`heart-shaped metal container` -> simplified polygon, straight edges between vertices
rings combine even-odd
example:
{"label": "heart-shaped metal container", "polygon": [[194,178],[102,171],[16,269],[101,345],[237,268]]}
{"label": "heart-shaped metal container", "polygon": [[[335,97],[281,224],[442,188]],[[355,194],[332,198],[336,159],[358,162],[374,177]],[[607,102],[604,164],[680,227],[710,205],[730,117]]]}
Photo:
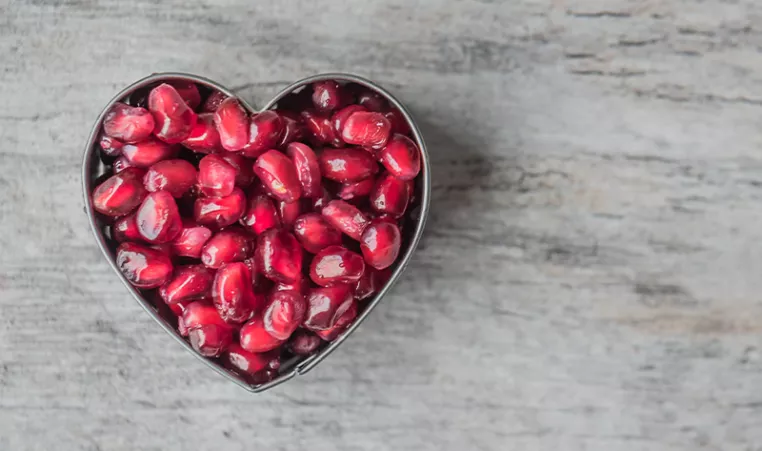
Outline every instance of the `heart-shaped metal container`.
{"label": "heart-shaped metal container", "polygon": [[[135,299],[152,318],[169,334],[187,350],[195,355],[209,367],[229,380],[252,392],[262,392],[301,374],[305,374],[322,361],[351,335],[374,309],[398,279],[408,264],[422,235],[429,208],[431,179],[430,164],[426,147],[421,133],[408,110],[389,92],[371,81],[352,74],[336,73],[321,74],[305,78],[286,87],[261,109],[257,110],[230,90],[211,80],[191,74],[177,73],[157,73],[140,80],[125,88],[109,101],[97,118],[85,146],[82,170],[82,178],[86,212],[98,246],[114,271]],[[100,158],[98,141],[104,117],[115,102],[127,100],[135,92],[145,91],[151,87],[165,81],[189,81],[239,99],[244,106],[251,113],[272,109],[281,99],[307,85],[321,80],[333,80],[357,83],[378,93],[401,112],[411,128],[413,138],[421,151],[422,170],[416,185],[416,204],[411,206],[411,213],[406,224],[401,253],[393,269],[392,276],[384,287],[366,304],[365,308],[350,327],[336,339],[311,356],[295,358],[282,362],[279,375],[268,383],[252,385],[235,373],[198,354],[151,302],[144,298],[141,292],[130,284],[116,266],[114,256],[114,247],[104,233],[107,223],[94,211],[90,197],[97,179],[111,170]]]}

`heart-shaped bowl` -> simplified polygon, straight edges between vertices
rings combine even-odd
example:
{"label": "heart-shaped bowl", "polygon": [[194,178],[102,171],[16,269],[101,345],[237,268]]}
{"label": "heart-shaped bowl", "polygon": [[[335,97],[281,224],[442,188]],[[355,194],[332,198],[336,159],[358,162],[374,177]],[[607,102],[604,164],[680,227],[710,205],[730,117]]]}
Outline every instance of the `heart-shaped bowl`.
{"label": "heart-shaped bowl", "polygon": [[[96,120],[85,146],[82,169],[82,178],[86,212],[97,243],[109,264],[133,297],[152,318],[182,346],[201,360],[209,367],[229,380],[251,392],[259,392],[269,389],[298,375],[305,374],[321,362],[353,333],[386,295],[408,265],[423,232],[429,208],[431,177],[429,157],[421,132],[407,109],[388,91],[369,80],[352,74],[338,73],[326,73],[305,78],[286,87],[261,109],[257,110],[230,90],[211,80],[196,75],[181,73],[156,73],[135,82],[114,96],[103,109]],[[121,101],[129,102],[131,96],[144,95],[153,87],[165,82],[192,82],[203,88],[219,91],[228,96],[237,98],[250,115],[276,108],[283,99],[298,92],[313,83],[326,80],[333,80],[360,85],[380,95],[402,114],[411,131],[410,135],[421,151],[421,174],[416,178],[414,200],[409,207],[403,227],[402,245],[399,257],[392,267],[392,273],[388,281],[365,306],[354,322],[334,340],[306,357],[295,356],[282,362],[276,377],[268,382],[257,384],[222,366],[219,362],[205,357],[194,350],[188,341],[179,334],[175,327],[176,320],[155,298],[153,303],[130,283],[118,268],[115,261],[115,249],[117,244],[109,238],[106,232],[109,225],[108,220],[94,211],[91,196],[94,188],[105,175],[111,173],[111,167],[102,159],[99,143],[103,120],[114,104]]]}

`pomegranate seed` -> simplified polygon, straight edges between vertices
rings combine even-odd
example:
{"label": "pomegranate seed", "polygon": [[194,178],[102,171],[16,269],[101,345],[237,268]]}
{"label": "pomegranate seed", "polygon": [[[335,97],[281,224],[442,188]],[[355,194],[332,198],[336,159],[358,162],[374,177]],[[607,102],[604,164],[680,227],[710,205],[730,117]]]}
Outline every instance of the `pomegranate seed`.
{"label": "pomegranate seed", "polygon": [[188,329],[193,329],[201,326],[210,325],[218,326],[224,328],[232,329],[232,326],[225,322],[220,316],[216,308],[206,302],[196,301],[187,305],[183,313],[183,322]]}
{"label": "pomegranate seed", "polygon": [[143,170],[135,168],[127,168],[109,178],[94,189],[92,197],[93,208],[100,213],[112,217],[117,217],[129,214],[138,207],[146,196],[147,192],[142,184]]}
{"label": "pomegranate seed", "polygon": [[258,235],[271,228],[275,228],[280,227],[280,219],[272,200],[266,194],[256,194],[249,197],[246,211],[239,222],[247,229]]}
{"label": "pomegranate seed", "polygon": [[248,351],[257,353],[270,351],[280,346],[284,341],[276,338],[269,334],[265,329],[263,320],[260,315],[255,317],[242,326],[240,333],[240,343],[243,349]]}
{"label": "pomegranate seed", "polygon": [[269,192],[278,199],[287,202],[293,202],[297,200],[301,197],[301,186],[293,163],[287,156],[276,150],[270,150],[259,156],[254,164],[254,170],[256,174],[264,184]]}
{"label": "pomegranate seed", "polygon": [[99,144],[104,154],[110,157],[116,157],[121,155],[122,149],[124,143],[116,139],[106,135],[102,135],[100,139]]}
{"label": "pomegranate seed", "polygon": [[132,166],[146,168],[162,160],[173,158],[177,153],[177,148],[166,143],[153,138],[149,138],[141,142],[134,144],[125,144],[122,149],[122,154]]}
{"label": "pomegranate seed", "polygon": [[203,106],[202,110],[205,112],[215,112],[219,106],[224,100],[228,98],[227,95],[219,91],[213,91],[206,100]]}
{"label": "pomegranate seed", "polygon": [[139,231],[141,235],[147,242],[157,244],[167,243],[175,239],[182,231],[182,221],[175,200],[169,192],[163,191],[157,191],[148,195],[138,209],[136,215],[136,220]]}
{"label": "pomegranate seed", "polygon": [[249,158],[256,158],[267,150],[277,146],[284,131],[285,124],[283,118],[273,111],[265,111],[255,115],[251,118],[249,132],[249,141],[243,149],[243,154]]}
{"label": "pomegranate seed", "polygon": [[298,281],[301,277],[303,252],[301,246],[295,237],[287,231],[282,229],[269,229],[260,236],[257,245],[255,255],[257,266],[265,277],[276,282],[292,283]]}
{"label": "pomegranate seed", "polygon": [[244,214],[246,207],[246,196],[240,188],[235,188],[229,196],[198,198],[194,204],[194,217],[197,222],[202,225],[219,228],[224,228],[237,222]]}
{"label": "pomegranate seed", "polygon": [[212,290],[214,304],[222,318],[229,323],[241,323],[248,320],[260,306],[264,303],[264,299],[259,297],[253,292],[251,283],[252,277],[247,265],[241,262],[230,262],[222,265],[216,273]]}
{"label": "pomegranate seed", "polygon": [[280,200],[277,204],[278,212],[280,219],[281,224],[288,229],[291,229],[294,224],[296,220],[300,215],[302,211],[302,206],[300,201],[296,201],[291,203],[287,203]]}
{"label": "pomegranate seed", "polygon": [[136,221],[135,213],[130,215],[121,217],[115,221],[111,228],[111,234],[113,239],[119,243],[127,241],[142,241],[142,237],[139,233]]}
{"label": "pomegranate seed", "polygon": [[304,128],[300,116],[292,112],[285,110],[274,110],[282,118],[283,124],[283,131],[279,141],[277,147],[282,148],[291,142],[298,141],[304,134]]}
{"label": "pomegranate seed", "polygon": [[302,295],[295,291],[275,291],[271,295],[267,306],[263,314],[263,320],[264,328],[269,334],[278,339],[286,341],[290,336],[303,321],[306,310],[306,303]]}
{"label": "pomegranate seed", "polygon": [[328,286],[340,283],[349,283],[354,284],[361,278],[365,269],[365,263],[362,256],[349,250],[342,246],[334,245],[325,248],[318,252],[312,261],[310,269],[310,277],[315,284],[322,286]]}
{"label": "pomegranate seed", "polygon": [[271,360],[271,355],[260,353],[253,353],[245,350],[239,344],[233,343],[228,347],[226,352],[222,356],[223,365],[241,375],[252,376],[261,371],[266,369]]}
{"label": "pomegranate seed", "polygon": [[330,342],[334,340],[356,319],[358,312],[357,303],[353,301],[345,313],[337,320],[335,325],[331,328],[326,330],[319,330],[314,332],[322,339],[327,342]]}
{"label": "pomegranate seed", "polygon": [[369,111],[364,107],[359,105],[350,105],[336,112],[335,112],[331,118],[331,123],[334,130],[341,137],[346,121],[351,115],[356,112],[365,112]]}
{"label": "pomegranate seed", "polygon": [[197,120],[197,116],[194,112],[185,102],[175,88],[168,84],[164,83],[151,90],[148,100],[148,108],[151,112],[155,120],[154,135],[161,140],[168,143],[179,143],[188,138],[194,127]]}
{"label": "pomegranate seed", "polygon": [[343,183],[352,182],[357,182],[370,177],[378,172],[378,165],[370,153],[358,148],[342,148],[340,149],[324,149],[319,158],[321,172],[323,177]]}
{"label": "pomegranate seed", "polygon": [[277,377],[279,373],[275,370],[267,369],[259,372],[249,377],[252,384],[258,385],[266,383],[271,381]]}
{"label": "pomegranate seed", "polygon": [[117,174],[130,167],[135,167],[123,156],[119,156],[114,162],[112,166],[114,174]]}
{"label": "pomegranate seed", "polygon": [[322,214],[330,224],[342,232],[355,240],[360,241],[363,231],[369,222],[368,218],[356,207],[342,200],[332,200],[322,209]]}
{"label": "pomegranate seed", "polygon": [[380,176],[370,195],[370,205],[373,210],[380,213],[386,213],[398,217],[403,215],[409,202],[410,194],[410,187],[408,183],[388,173]]}
{"label": "pomegranate seed", "polygon": [[287,146],[287,153],[293,162],[296,172],[297,177],[302,187],[302,192],[305,197],[313,198],[321,195],[321,177],[320,164],[317,157],[311,148],[304,144],[300,143],[292,143]]}
{"label": "pomegranate seed", "polygon": [[169,257],[164,253],[139,244],[126,242],[121,244],[117,249],[115,261],[117,266],[128,281],[136,287],[146,289],[158,288],[169,280],[173,272],[173,266]]}
{"label": "pomegranate seed", "polygon": [[103,121],[103,126],[105,134],[112,138],[125,142],[135,143],[147,139],[151,134],[155,125],[154,118],[149,111],[144,108],[130,106],[123,103],[117,102],[106,115]]}
{"label": "pomegranate seed", "polygon": [[399,223],[398,222],[398,218],[392,215],[385,213],[383,214],[378,214],[374,216],[374,220],[381,222],[385,222],[396,225],[399,227],[401,227]]}
{"label": "pomegranate seed", "polygon": [[222,149],[219,134],[214,124],[214,114],[210,113],[203,113],[198,115],[198,119],[190,134],[186,139],[181,142],[183,146],[197,153],[219,153]]}
{"label": "pomegranate seed", "polygon": [[251,162],[238,153],[227,153],[222,155],[221,154],[222,159],[235,169],[236,173],[235,178],[235,185],[243,188],[247,187],[253,183],[255,179],[255,176],[252,167]]}
{"label": "pomegranate seed", "polygon": [[312,110],[306,110],[301,112],[301,116],[306,129],[312,137],[313,141],[319,144],[328,144],[334,147],[343,147],[344,143],[343,142],[333,128],[333,125],[330,118],[326,116],[321,116]]}
{"label": "pomegranate seed", "polygon": [[223,148],[229,151],[239,151],[248,143],[250,122],[247,112],[236,98],[231,97],[224,100],[219,106],[214,114],[214,121],[220,136],[221,143]]}
{"label": "pomegranate seed", "polygon": [[183,220],[183,228],[179,236],[171,243],[173,253],[178,256],[196,258],[200,258],[203,246],[211,238],[212,234],[211,230],[206,227],[198,225],[194,222],[190,220]]}
{"label": "pomegranate seed", "polygon": [[351,308],[353,302],[352,291],[348,285],[341,284],[328,287],[321,287],[311,289],[307,297],[307,311],[303,326],[312,331],[331,329],[336,322],[345,312]]}
{"label": "pomegranate seed", "polygon": [[294,234],[305,249],[309,252],[314,254],[329,246],[341,244],[342,238],[341,232],[328,223],[328,222],[322,215],[315,213],[309,213],[298,217],[294,224]]}
{"label": "pomegranate seed", "polygon": [[420,153],[414,142],[409,138],[403,135],[395,134],[389,141],[379,154],[381,162],[391,174],[403,180],[412,180],[417,176],[421,169]]}
{"label": "pomegranate seed", "polygon": [[374,178],[368,178],[358,182],[344,183],[337,193],[337,196],[342,199],[348,201],[363,197],[368,196],[374,187],[376,182]]}
{"label": "pomegranate seed", "polygon": [[320,212],[332,199],[331,195],[325,187],[321,188],[321,193],[320,197],[314,198],[312,202],[312,207],[313,211]]}
{"label": "pomegranate seed", "polygon": [[166,304],[175,304],[179,302],[185,302],[209,298],[211,295],[211,290],[215,275],[214,271],[202,265],[190,265],[188,266],[181,266],[176,268],[172,277],[167,283],[161,286],[159,293]]}
{"label": "pomegranate seed", "polygon": [[411,129],[407,121],[400,111],[396,109],[392,109],[392,110],[385,112],[384,115],[391,123],[391,134],[399,134],[406,135],[411,133]]}
{"label": "pomegranate seed", "polygon": [[161,161],[151,166],[144,176],[143,181],[145,188],[150,192],[154,192],[164,190],[170,193],[173,197],[178,198],[187,192],[193,185],[196,181],[197,176],[197,172],[194,166],[185,160],[175,159]]}
{"label": "pomegranate seed", "polygon": [[232,342],[232,329],[213,325],[204,325],[193,329],[189,329],[188,334],[192,347],[201,355],[207,357],[218,357],[223,353]]}
{"label": "pomegranate seed", "polygon": [[201,257],[202,263],[208,267],[217,269],[226,263],[242,261],[251,255],[254,245],[253,241],[246,233],[241,230],[235,229],[226,229],[211,237],[202,248]]}
{"label": "pomegranate seed", "polygon": [[[179,302],[171,304],[167,304],[170,310],[174,315],[178,317],[178,329],[180,328],[180,324],[182,319],[181,317],[187,306],[191,304],[194,301],[189,301],[187,302]],[[181,332],[181,335],[187,336],[187,330],[186,333]],[[184,329],[184,323],[183,326]]]}
{"label": "pomegranate seed", "polygon": [[357,104],[358,104],[364,107],[368,110],[374,112],[379,112],[384,111],[387,107],[387,103],[385,99],[379,94],[368,90],[365,90],[357,95]]}
{"label": "pomegranate seed", "polygon": [[391,128],[391,123],[381,113],[369,112],[355,112],[350,115],[344,124],[341,137],[347,143],[377,149],[384,147],[388,141]]}
{"label": "pomegranate seed", "polygon": [[366,270],[363,275],[357,283],[355,287],[354,296],[356,300],[361,301],[370,298],[382,288],[391,277],[391,270],[376,270],[370,266],[366,266]]}
{"label": "pomegranate seed", "polygon": [[236,170],[232,165],[219,156],[213,154],[203,157],[199,163],[198,182],[202,193],[209,196],[227,196],[231,194],[235,186]]}
{"label": "pomegranate seed", "polygon": [[313,83],[313,89],[312,100],[315,107],[320,113],[327,114],[340,107],[345,103],[347,97],[342,88],[337,82],[330,80]]}
{"label": "pomegranate seed", "polygon": [[399,229],[396,225],[387,222],[374,220],[366,228],[361,238],[361,250],[365,260],[369,265],[377,269],[384,269],[392,265],[398,256],[401,244],[401,234]]}
{"label": "pomegranate seed", "polygon": [[201,104],[201,95],[195,83],[183,81],[173,81],[169,83],[177,92],[189,107],[194,110]]}
{"label": "pomegranate seed", "polygon": [[289,349],[293,354],[301,356],[307,356],[312,354],[321,344],[321,340],[317,336],[310,332],[305,330],[297,330],[291,337],[288,344]]}
{"label": "pomegranate seed", "polygon": [[278,291],[293,291],[297,292],[302,295],[307,294],[310,288],[310,284],[308,279],[302,278],[296,282],[290,283],[277,283],[272,287],[271,293]]}

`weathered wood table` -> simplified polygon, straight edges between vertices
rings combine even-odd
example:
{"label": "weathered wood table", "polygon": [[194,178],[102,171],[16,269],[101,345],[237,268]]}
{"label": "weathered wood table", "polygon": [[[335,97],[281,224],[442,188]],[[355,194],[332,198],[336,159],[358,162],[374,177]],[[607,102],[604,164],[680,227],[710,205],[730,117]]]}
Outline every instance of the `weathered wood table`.
{"label": "weathered wood table", "polygon": [[[0,450],[8,450],[502,450],[761,450],[762,436],[762,3],[757,0],[656,0],[284,1],[276,2],[29,0],[0,5]],[[94,244],[83,210],[79,170],[83,142],[101,106],[121,87],[153,71],[188,71],[219,80],[258,105],[297,77],[328,71],[351,71],[370,77],[399,94],[421,121],[433,159],[433,207],[423,243],[402,281],[358,333],[313,372],[263,395],[251,395],[206,369],[152,323],[113,275]]]}

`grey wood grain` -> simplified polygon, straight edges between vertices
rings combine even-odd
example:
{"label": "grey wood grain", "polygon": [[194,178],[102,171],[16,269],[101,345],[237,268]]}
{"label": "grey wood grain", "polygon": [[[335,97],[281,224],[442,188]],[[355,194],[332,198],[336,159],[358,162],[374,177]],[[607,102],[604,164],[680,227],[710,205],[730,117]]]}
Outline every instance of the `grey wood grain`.
{"label": "grey wood grain", "polygon": [[[762,320],[762,208],[762,128],[762,3],[755,0],[576,0],[286,1],[276,2],[29,0],[0,5],[0,450],[133,450],[242,449],[379,450],[762,450]],[[82,210],[79,171],[82,145],[100,107],[121,87],[147,74],[167,70],[187,71],[217,79],[260,105],[289,81],[323,71],[351,71],[373,78],[397,93],[421,121],[433,158],[433,208],[424,241],[404,278],[359,332],[312,373],[260,396],[250,395],[207,370],[149,321],[115,278],[95,247]]]}

